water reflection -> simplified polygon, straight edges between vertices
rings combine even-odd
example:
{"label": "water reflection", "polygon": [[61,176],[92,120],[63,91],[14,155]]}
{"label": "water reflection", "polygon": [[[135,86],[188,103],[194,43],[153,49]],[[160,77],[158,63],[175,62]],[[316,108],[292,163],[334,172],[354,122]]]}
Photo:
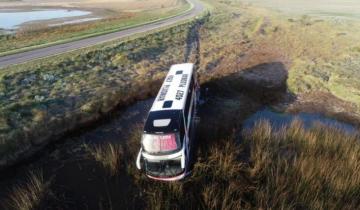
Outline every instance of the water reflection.
{"label": "water reflection", "polygon": [[14,29],[18,28],[20,24],[27,22],[33,21],[46,20],[58,18],[73,17],[83,16],[91,14],[91,12],[87,11],[76,10],[56,9],[52,9],[50,10],[41,10],[14,12],[1,12],[0,10],[0,28],[7,29]]}
{"label": "water reflection", "polygon": [[279,129],[283,126],[290,124],[295,118],[300,119],[303,123],[305,128],[311,128],[314,122],[319,122],[330,127],[341,129],[347,132],[352,133],[358,132],[358,130],[353,126],[349,124],[330,118],[324,116],[320,114],[312,113],[304,113],[292,114],[275,112],[268,108],[265,108],[259,111],[258,111],[246,120],[245,120],[243,124],[243,128],[252,128],[257,121],[261,119],[268,120],[275,129]]}

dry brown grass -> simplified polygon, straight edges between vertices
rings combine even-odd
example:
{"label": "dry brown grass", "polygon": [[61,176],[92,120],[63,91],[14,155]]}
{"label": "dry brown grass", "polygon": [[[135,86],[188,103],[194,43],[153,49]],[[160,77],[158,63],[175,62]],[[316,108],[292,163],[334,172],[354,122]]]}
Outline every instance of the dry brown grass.
{"label": "dry brown grass", "polygon": [[[222,139],[206,144],[202,147],[199,155],[199,159],[194,166],[193,172],[192,176],[182,181],[178,182],[167,183],[150,180],[134,169],[134,164],[128,164],[130,167],[128,172],[132,177],[134,182],[143,193],[140,199],[145,203],[147,209],[240,209],[250,205],[244,201],[245,194],[251,190],[246,174],[246,164],[238,160],[242,150],[233,140],[233,136]],[[129,146],[134,147],[139,139],[134,138],[140,133],[136,131],[137,134],[130,141]],[[130,163],[135,161],[136,154],[129,154],[129,159]]]}
{"label": "dry brown grass", "polygon": [[247,178],[246,163],[239,160],[242,149],[234,141],[234,136],[228,137],[230,138],[223,139],[211,146],[210,145],[209,153],[197,162],[194,167],[193,181],[194,186],[201,186],[199,193],[200,198],[203,203],[202,205],[207,209],[242,209],[249,205],[245,200],[246,194],[251,191],[251,187]]}
{"label": "dry brown grass", "polygon": [[[212,14],[210,20],[201,31],[201,80],[206,80],[215,76],[220,77],[227,74],[264,63],[275,62],[283,62],[289,72],[287,83],[289,91],[296,94],[320,94],[324,92],[332,95],[357,107],[357,113],[359,113],[360,98],[359,93],[359,75],[357,69],[359,69],[359,49],[357,45],[359,38],[359,20],[331,20],[327,18],[306,16],[276,12],[268,8],[260,8],[254,5],[242,4],[237,1],[212,1],[211,3],[217,8]],[[328,5],[322,5],[322,9],[329,8]],[[337,2],[344,6],[347,2]]]}
{"label": "dry brown grass", "polygon": [[[305,128],[301,120],[294,120],[291,124],[280,129],[274,129],[268,121],[259,121],[253,129],[244,131],[240,142],[235,135],[220,138],[224,133],[220,130],[210,134],[200,132],[202,142],[198,151],[198,157],[191,176],[182,182],[166,183],[151,181],[133,169],[128,171],[134,182],[144,193],[139,197],[148,209],[357,209],[360,204],[360,176],[358,172],[360,168],[360,136],[317,123],[310,128]],[[129,154],[129,162],[134,162],[135,154]],[[133,137],[129,146],[134,146],[137,138]],[[128,164],[131,168],[133,164]]]}
{"label": "dry brown grass", "polygon": [[357,209],[360,204],[359,198],[360,194],[360,177],[359,173],[360,165],[360,137],[354,134],[349,134],[344,131],[334,128],[327,127],[319,123],[315,123],[311,129],[305,129],[302,122],[298,120],[294,120],[291,125],[278,130],[274,130],[268,121],[261,121],[257,123],[253,130],[245,132],[245,138],[250,148],[250,157],[251,167],[249,168],[252,180],[256,183],[256,189],[253,196],[253,202],[256,208],[291,209]]}
{"label": "dry brown grass", "polygon": [[18,185],[14,187],[9,197],[8,206],[10,209],[21,210],[27,210],[36,209],[40,204],[40,203],[44,197],[48,190],[48,183],[46,183],[43,177],[42,171],[37,171],[33,172],[30,172],[29,176],[28,177],[27,183],[23,185]]}
{"label": "dry brown grass", "polygon": [[108,143],[104,145],[92,146],[85,146],[94,158],[97,161],[108,171],[111,176],[113,176],[117,174],[118,173],[123,155],[123,150],[121,146],[119,145],[114,144],[110,143]]}

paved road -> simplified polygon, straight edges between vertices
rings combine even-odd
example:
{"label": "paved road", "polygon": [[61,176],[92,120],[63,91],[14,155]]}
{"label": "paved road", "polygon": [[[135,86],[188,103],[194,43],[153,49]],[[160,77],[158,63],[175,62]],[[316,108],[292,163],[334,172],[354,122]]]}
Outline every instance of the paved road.
{"label": "paved road", "polygon": [[196,0],[188,0],[195,5],[192,10],[184,14],[164,20],[158,22],[152,23],[146,25],[128,29],[116,32],[98,36],[84,39],[67,43],[52,46],[33,50],[21,53],[0,57],[0,68],[6,67],[10,65],[23,63],[32,60],[49,56],[63,53],[82,48],[91,46],[116,39],[127,37],[136,34],[145,32],[156,29],[173,24],[177,22],[185,20],[194,17],[202,12],[204,8],[202,4]]}

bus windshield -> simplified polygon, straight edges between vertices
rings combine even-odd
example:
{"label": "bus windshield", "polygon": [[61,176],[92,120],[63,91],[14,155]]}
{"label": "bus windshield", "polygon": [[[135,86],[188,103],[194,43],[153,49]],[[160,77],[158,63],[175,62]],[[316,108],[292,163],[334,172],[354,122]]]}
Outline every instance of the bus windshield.
{"label": "bus windshield", "polygon": [[179,139],[179,135],[176,133],[170,133],[168,134],[143,134],[142,139],[142,144],[143,148],[147,153],[152,154],[160,154],[169,153],[177,151],[182,148]]}

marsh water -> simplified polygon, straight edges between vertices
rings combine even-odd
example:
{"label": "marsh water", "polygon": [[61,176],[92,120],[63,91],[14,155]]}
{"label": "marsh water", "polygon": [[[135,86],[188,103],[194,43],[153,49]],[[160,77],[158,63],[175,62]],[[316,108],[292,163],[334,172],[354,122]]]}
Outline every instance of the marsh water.
{"label": "marsh water", "polygon": [[266,120],[270,122],[273,128],[278,129],[284,126],[288,125],[295,119],[302,121],[304,125],[304,127],[308,129],[312,127],[314,123],[319,123],[336,129],[340,129],[345,131],[348,133],[354,133],[358,130],[353,126],[347,123],[342,122],[332,118],[326,117],[323,115],[316,113],[300,113],[292,114],[277,112],[268,107],[264,107],[264,108],[256,112],[243,122],[243,129],[250,129],[260,120]]}
{"label": "marsh water", "polygon": [[5,11],[7,10],[1,11],[0,9],[0,28],[8,30],[10,29],[14,29],[18,28],[21,24],[33,21],[37,21],[55,19],[71,17],[76,17],[85,16],[91,14],[91,12],[87,11],[76,10],[56,9],[49,9],[45,10],[41,10],[23,11]]}

